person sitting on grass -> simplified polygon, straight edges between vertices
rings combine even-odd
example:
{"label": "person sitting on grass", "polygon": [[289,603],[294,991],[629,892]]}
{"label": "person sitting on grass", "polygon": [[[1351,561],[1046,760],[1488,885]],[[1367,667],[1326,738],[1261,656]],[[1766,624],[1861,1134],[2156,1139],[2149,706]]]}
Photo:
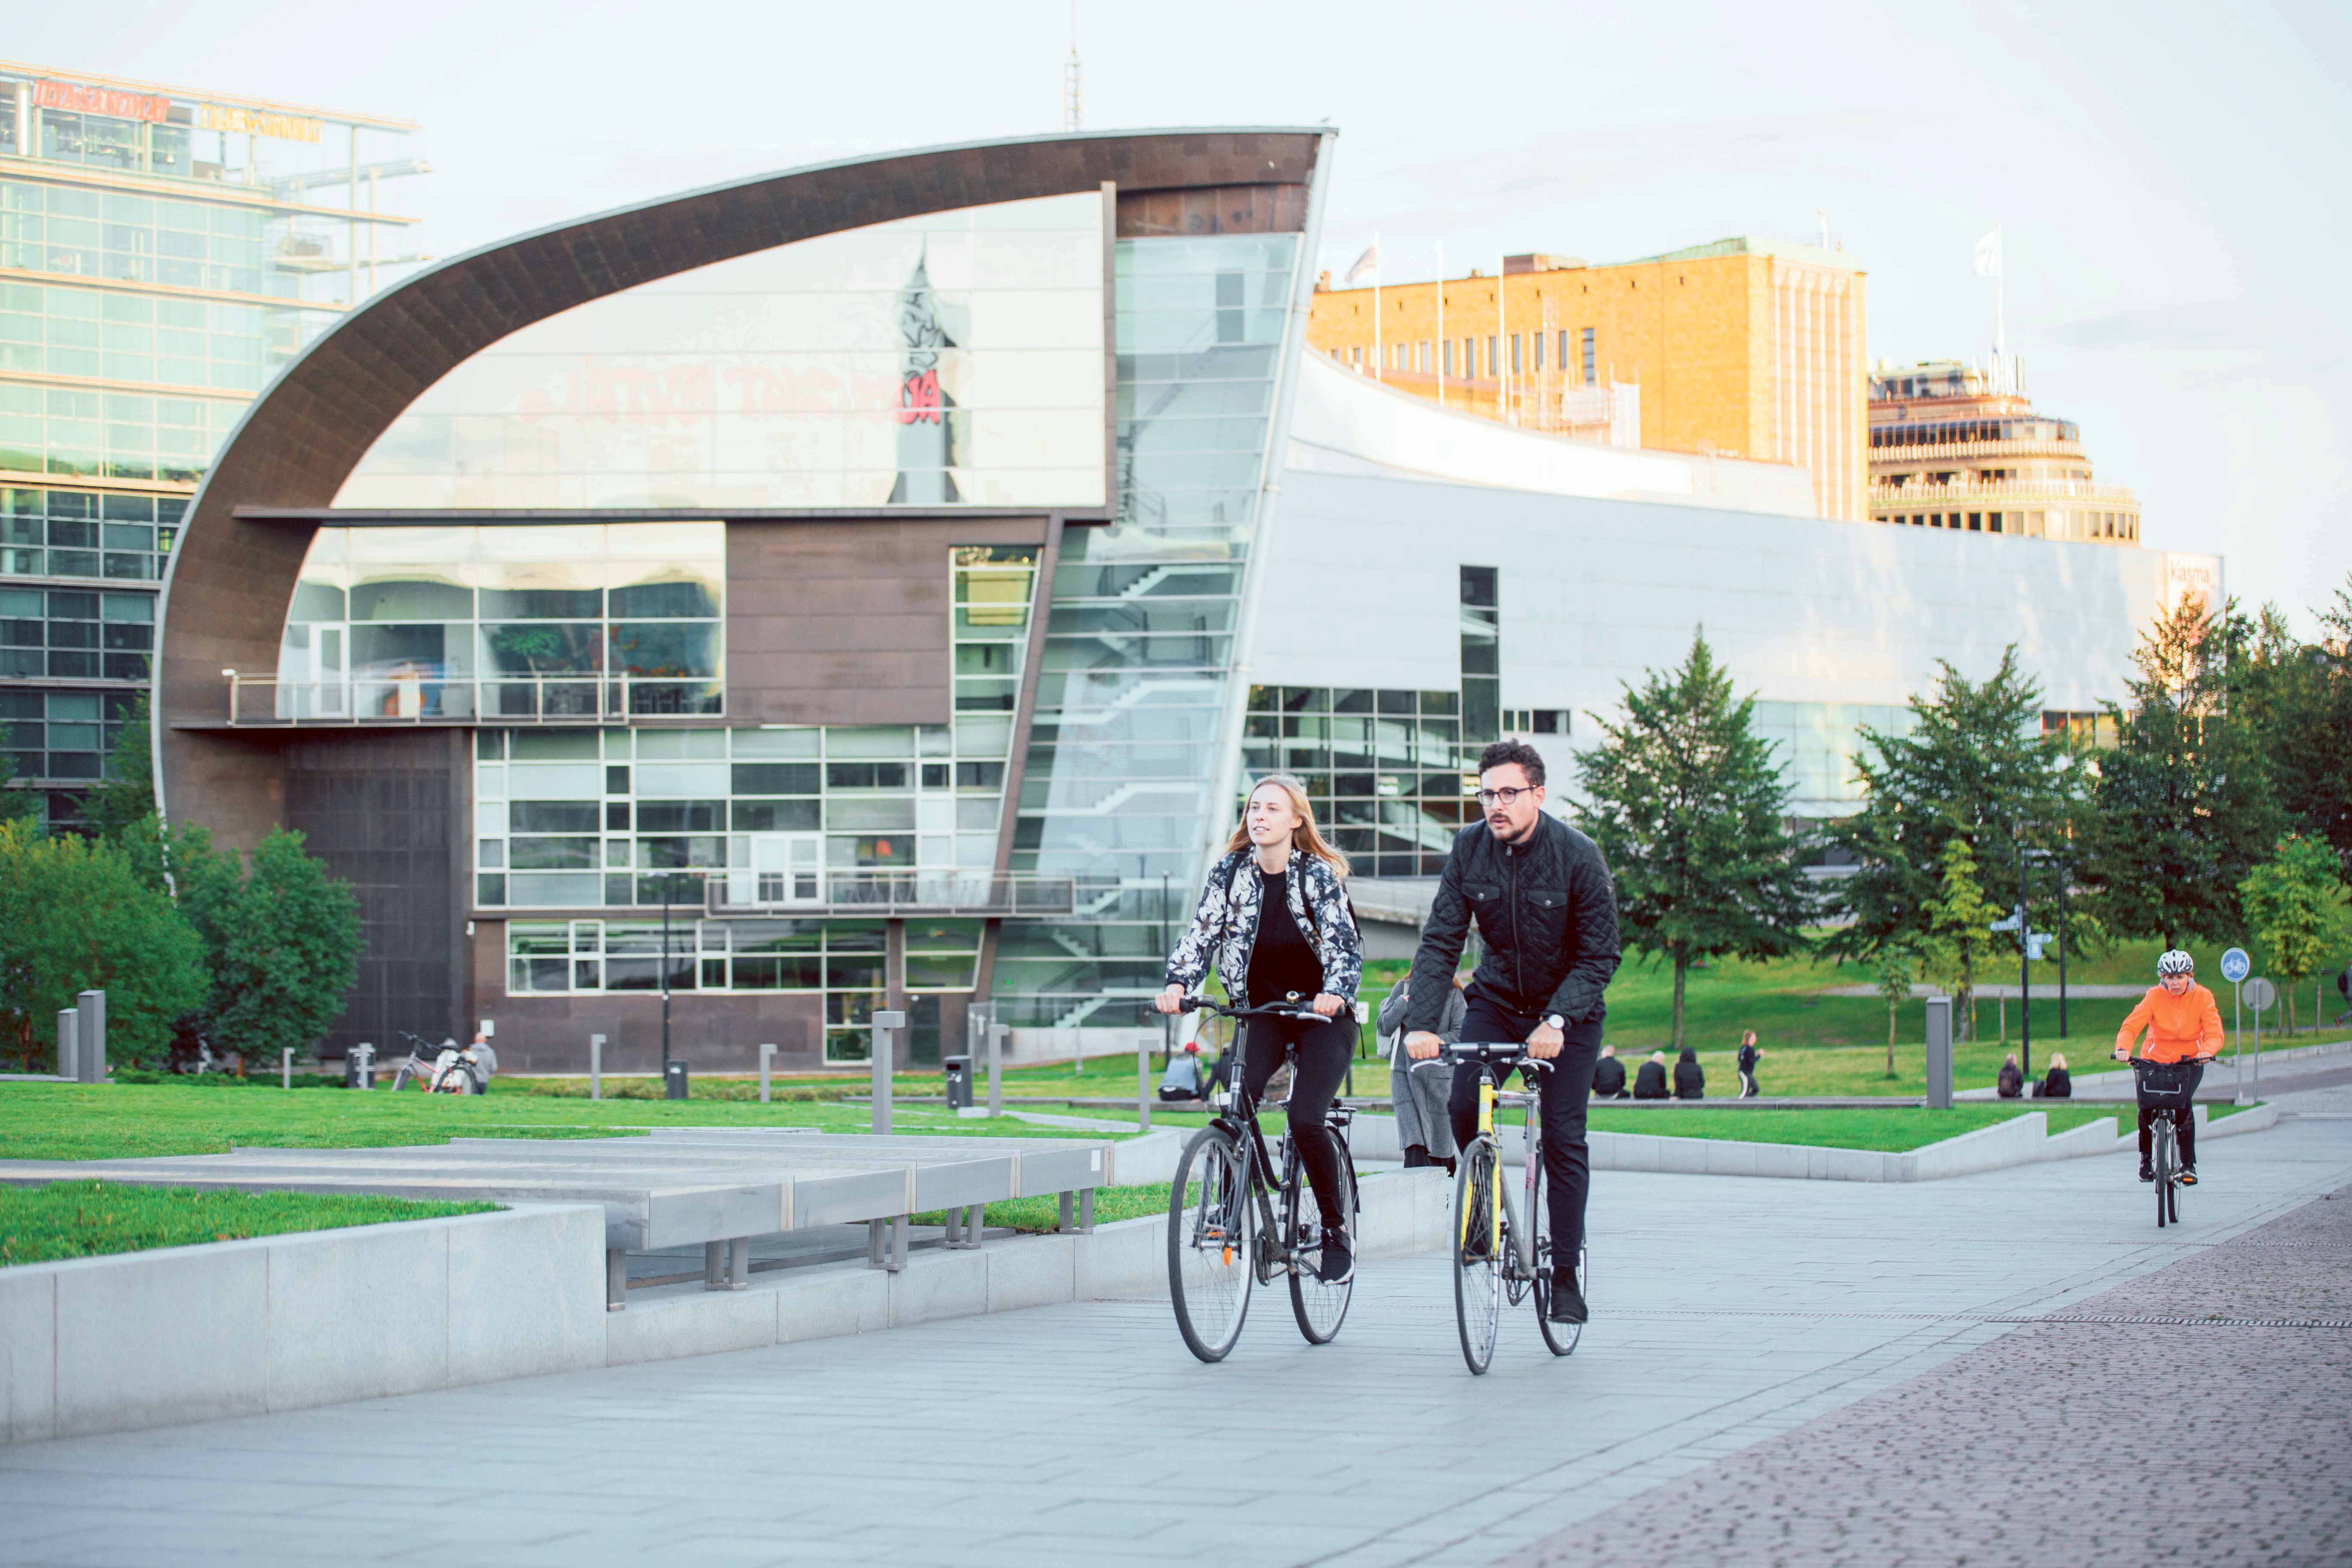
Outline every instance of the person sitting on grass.
{"label": "person sitting on grass", "polygon": [[2063,1054],[2053,1054],[2039,1092],[2044,1099],[2071,1098],[2071,1078]]}
{"label": "person sitting on grass", "polygon": [[1632,1098],[1637,1100],[1662,1100],[1670,1098],[1667,1083],[1667,1067],[1664,1049],[1656,1050],[1639,1068]]}
{"label": "person sitting on grass", "polygon": [[1617,1058],[1614,1045],[1604,1044],[1595,1068],[1591,1095],[1592,1099],[1619,1100],[1628,1098],[1624,1064]]}
{"label": "person sitting on grass", "polygon": [[1997,1076],[1996,1090],[1998,1099],[2020,1099],[2023,1093],[2023,1077],[2016,1055],[2011,1053],[2007,1056]]}
{"label": "person sitting on grass", "polygon": [[1685,1046],[1681,1050],[1673,1070],[1674,1094],[1677,1100],[1698,1100],[1704,1097],[1705,1075],[1696,1055],[1695,1048]]}

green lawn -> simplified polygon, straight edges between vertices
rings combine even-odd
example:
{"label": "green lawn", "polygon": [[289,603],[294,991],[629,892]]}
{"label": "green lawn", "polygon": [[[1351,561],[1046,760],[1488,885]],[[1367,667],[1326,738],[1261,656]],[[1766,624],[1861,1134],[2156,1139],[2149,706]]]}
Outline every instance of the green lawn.
{"label": "green lawn", "polygon": [[424,1203],[388,1198],[283,1193],[205,1192],[173,1188],[147,1188],[93,1182],[58,1182],[37,1187],[0,1187],[0,1267],[299,1232],[494,1211],[499,1205],[484,1203]]}
{"label": "green lawn", "polygon": [[[1171,1184],[1161,1183],[1096,1189],[1094,1220],[1098,1225],[1165,1214]],[[1058,1196],[1037,1196],[985,1205],[985,1226],[1004,1226],[1026,1234],[1053,1232],[1058,1226],[1059,1203]],[[918,1225],[943,1225],[944,1212],[913,1215],[911,1223]]]}
{"label": "green lawn", "polygon": [[[437,1143],[456,1136],[573,1137],[641,1133],[651,1126],[773,1126],[864,1131],[869,1125],[868,1108],[828,1103],[635,1100],[597,1101],[502,1093],[467,1097],[333,1089],[218,1092],[192,1087],[183,1084],[91,1086],[0,1084],[0,1158],[68,1160],[222,1152],[236,1145],[286,1147],[365,1147]],[[938,1134],[1006,1134],[1008,1124],[955,1118],[940,1110],[901,1107],[893,1119],[898,1130]],[[1020,1137],[1117,1136],[1018,1124]]]}
{"label": "green lawn", "polygon": [[[1918,1108],[1746,1110],[1696,1108],[1636,1110],[1630,1108],[1595,1108],[1588,1119],[1592,1129],[1614,1132],[1895,1152],[1907,1152],[2000,1122],[2025,1112],[2013,1106],[1971,1106],[1939,1112]],[[2114,1108],[2096,1110],[2087,1107],[2046,1110],[2048,1132],[2055,1134],[2119,1112]]]}

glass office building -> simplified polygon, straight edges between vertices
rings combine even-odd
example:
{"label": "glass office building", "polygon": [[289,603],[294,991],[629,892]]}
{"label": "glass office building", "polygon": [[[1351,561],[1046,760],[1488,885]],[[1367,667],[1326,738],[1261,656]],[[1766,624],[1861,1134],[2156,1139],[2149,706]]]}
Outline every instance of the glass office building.
{"label": "glass office building", "polygon": [[99,779],[123,715],[150,680],[156,594],[191,496],[221,443],[273,373],[330,322],[414,263],[407,218],[381,207],[387,183],[419,168],[404,153],[408,122],[0,62],[0,722],[7,731],[5,768],[43,795],[51,824],[78,821],[79,793]]}

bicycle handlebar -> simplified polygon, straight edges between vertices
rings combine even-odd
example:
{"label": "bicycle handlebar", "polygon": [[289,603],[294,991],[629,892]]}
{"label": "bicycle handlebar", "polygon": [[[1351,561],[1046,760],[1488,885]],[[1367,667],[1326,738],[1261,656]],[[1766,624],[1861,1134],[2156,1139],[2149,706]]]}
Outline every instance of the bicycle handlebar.
{"label": "bicycle handlebar", "polygon": [[1204,1011],[1236,1019],[1257,1017],[1303,1019],[1319,1022],[1332,1022],[1346,1013],[1346,1005],[1328,1018],[1306,1004],[1292,1001],[1237,1005],[1200,995],[1186,995],[1181,999],[1180,1009],[1185,1011]]}
{"label": "bicycle handlebar", "polygon": [[1438,1058],[1414,1061],[1410,1071],[1438,1065],[1474,1061],[1491,1066],[1501,1066],[1507,1070],[1511,1065],[1528,1066],[1548,1070],[1555,1065],[1554,1059],[1536,1058],[1530,1054],[1532,1047],[1522,1042],[1516,1044],[1444,1043],[1440,1046]]}

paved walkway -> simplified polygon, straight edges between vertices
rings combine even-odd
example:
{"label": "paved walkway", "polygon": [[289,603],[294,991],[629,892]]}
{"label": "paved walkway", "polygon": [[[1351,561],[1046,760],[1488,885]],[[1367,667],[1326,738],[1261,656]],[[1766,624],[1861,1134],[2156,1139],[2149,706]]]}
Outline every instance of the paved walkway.
{"label": "paved walkway", "polygon": [[[1444,1265],[1433,1258],[1368,1264],[1339,1342],[1310,1350],[1296,1335],[1283,1298],[1262,1294],[1235,1356],[1213,1369],[1184,1354],[1161,1301],[1077,1304],[879,1334],[162,1431],[0,1450],[0,1562],[87,1565],[415,1562],[455,1564],[860,1563],[990,1565],[1213,1561],[1222,1564],[1488,1563],[1659,1487],[1649,1505],[1668,1506],[1702,1478],[1754,1463],[1744,1452],[1987,1345],[2017,1327],[2208,1249],[2352,1182],[2352,1122],[2336,1114],[2214,1144],[2184,1227],[2158,1234],[2126,1156],[2100,1156],[1911,1186],[1600,1173],[1595,1202],[1596,1324],[1573,1359],[1549,1359],[1526,1310],[1509,1321],[1494,1373],[1474,1381],[1460,1364]],[[2072,1459],[2084,1484],[2111,1494],[2132,1440],[2120,1436]],[[1955,1500],[1977,1499],[1990,1478],[1957,1469],[1941,1479]],[[2291,1363],[2322,1343],[2307,1330],[2276,1347]],[[1958,1538],[1937,1538],[1919,1560],[1956,1561]],[[2119,1361],[2095,1373],[2127,1387],[2132,1366]],[[2209,1483],[2204,1497],[2219,1516],[2231,1495]]]}

